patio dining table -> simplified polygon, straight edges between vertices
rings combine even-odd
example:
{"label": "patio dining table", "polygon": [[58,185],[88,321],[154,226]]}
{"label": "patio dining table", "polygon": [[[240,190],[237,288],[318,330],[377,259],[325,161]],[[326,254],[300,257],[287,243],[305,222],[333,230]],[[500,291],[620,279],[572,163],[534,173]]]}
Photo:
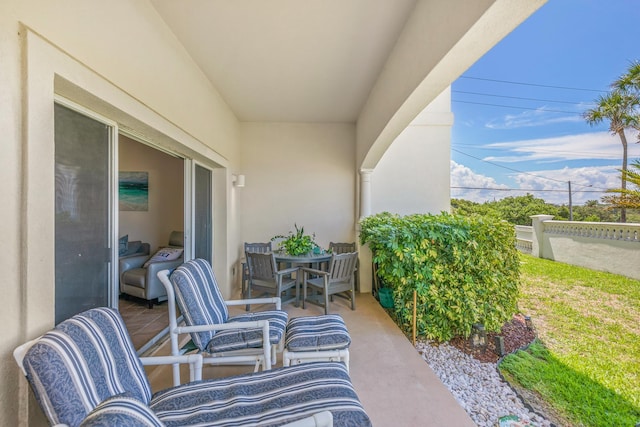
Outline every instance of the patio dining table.
{"label": "patio dining table", "polygon": [[317,265],[321,263],[329,261],[331,258],[331,253],[326,253],[326,252],[317,254],[315,253],[300,255],[291,255],[284,253],[276,251],[274,252],[276,261],[278,263],[285,263],[293,265]]}
{"label": "patio dining table", "polygon": [[[283,252],[278,251],[274,251],[275,259],[277,265],[284,264],[291,266],[310,266],[313,268],[320,269],[320,264],[330,261],[332,254],[327,252],[319,253],[314,253],[302,255],[289,255]],[[244,299],[246,290],[248,278],[244,273],[246,269],[246,259],[241,259],[241,267],[243,272],[242,283],[241,282],[242,287],[241,292]],[[296,278],[299,286],[301,285],[302,280],[302,276],[298,275]]]}
{"label": "patio dining table", "polygon": [[[283,263],[288,266],[309,266],[320,271],[321,264],[330,261],[332,254],[327,252],[319,253],[313,253],[301,255],[291,255],[278,251],[274,251],[276,263],[279,265]],[[296,272],[297,287],[301,289],[302,283],[302,274]],[[299,304],[296,298],[296,306]]]}

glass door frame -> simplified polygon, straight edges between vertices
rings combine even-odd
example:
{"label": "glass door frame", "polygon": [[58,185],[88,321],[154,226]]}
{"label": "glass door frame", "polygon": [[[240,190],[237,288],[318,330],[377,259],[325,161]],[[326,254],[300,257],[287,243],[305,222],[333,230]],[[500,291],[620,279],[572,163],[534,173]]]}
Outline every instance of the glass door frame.
{"label": "glass door frame", "polygon": [[213,202],[214,204],[214,168],[194,159],[185,158],[185,165],[184,169],[185,173],[184,179],[185,191],[184,190],[185,198],[184,214],[185,220],[185,260],[193,259],[195,255],[195,244],[196,240],[194,235],[195,231],[195,217],[196,165],[209,171],[211,180],[210,185],[211,192],[210,199],[211,204],[209,207],[211,215],[210,222],[211,235],[210,236],[211,259],[207,260],[213,265],[213,259],[215,255],[214,244],[214,221],[213,216],[214,210]]}
{"label": "glass door frame", "polygon": [[118,140],[119,130],[117,122],[109,119],[56,93],[54,96],[54,103],[58,104],[74,111],[89,118],[104,124],[109,130],[109,154],[108,167],[110,178],[109,177],[108,200],[108,246],[110,262],[109,262],[107,283],[108,289],[108,307],[118,309],[119,286],[118,261],[118,210]]}

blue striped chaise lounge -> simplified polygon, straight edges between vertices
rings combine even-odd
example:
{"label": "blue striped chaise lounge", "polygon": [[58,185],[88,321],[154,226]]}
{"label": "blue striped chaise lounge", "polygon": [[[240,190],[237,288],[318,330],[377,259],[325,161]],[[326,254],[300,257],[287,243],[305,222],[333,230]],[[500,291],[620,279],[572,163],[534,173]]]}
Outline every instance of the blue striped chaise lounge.
{"label": "blue striped chaise lounge", "polygon": [[[153,395],[141,361],[136,354],[119,313],[111,308],[95,308],[79,314],[63,322],[43,336],[16,349],[16,359],[21,366],[41,407],[51,423],[72,426],[104,426],[111,425],[146,426],[247,426],[314,425],[325,417],[332,418],[334,426],[370,426],[370,421],[359,401],[344,365],[336,362],[322,362],[275,369],[219,379],[194,381],[157,392]],[[319,413],[315,421],[309,418]],[[201,355],[192,355],[197,358],[202,362]]]}
{"label": "blue striped chaise lounge", "polygon": [[[159,271],[158,276],[165,288],[168,296],[169,326],[171,350],[172,355],[179,355],[181,351],[178,345],[180,334],[189,333],[193,343],[202,355],[204,363],[212,364],[245,363],[254,363],[256,372],[261,364],[266,371],[276,360],[276,351],[283,349],[285,328],[288,320],[288,314],[281,309],[281,301],[279,297],[248,300],[224,300],[210,263],[203,259],[192,259],[179,266],[170,274],[169,270]],[[229,316],[228,305],[244,305],[250,300],[255,304],[275,303],[275,309]],[[176,308],[176,302],[184,318],[185,326],[178,326]],[[174,384],[179,383],[178,374],[174,369]],[[263,336],[269,336],[268,340],[264,343]]]}

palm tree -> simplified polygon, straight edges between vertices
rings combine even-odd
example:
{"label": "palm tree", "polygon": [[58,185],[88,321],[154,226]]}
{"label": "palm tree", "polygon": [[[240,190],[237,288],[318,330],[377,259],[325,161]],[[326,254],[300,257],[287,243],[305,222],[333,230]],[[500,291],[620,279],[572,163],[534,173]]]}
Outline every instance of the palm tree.
{"label": "palm tree", "polygon": [[[592,126],[600,123],[605,120],[609,120],[609,129],[612,135],[619,135],[623,148],[621,190],[626,191],[626,177],[628,153],[628,146],[625,131],[625,129],[630,128],[638,129],[639,125],[637,110],[640,105],[640,100],[637,95],[632,94],[615,89],[605,95],[598,97],[595,107],[586,111],[583,115],[584,119]],[[620,222],[626,222],[626,211],[623,207],[621,210]]]}
{"label": "palm tree", "polygon": [[616,195],[606,196],[602,198],[605,203],[609,203],[616,208],[626,209],[627,208],[636,209],[640,208],[640,160],[636,160],[632,165],[633,170],[621,171],[622,174],[625,181],[633,185],[636,189],[611,189],[606,192],[613,193],[617,193]]}
{"label": "palm tree", "polygon": [[612,85],[613,88],[621,91],[627,93],[633,93],[637,94],[640,93],[640,61],[633,61],[630,66],[627,72],[615,81]]}

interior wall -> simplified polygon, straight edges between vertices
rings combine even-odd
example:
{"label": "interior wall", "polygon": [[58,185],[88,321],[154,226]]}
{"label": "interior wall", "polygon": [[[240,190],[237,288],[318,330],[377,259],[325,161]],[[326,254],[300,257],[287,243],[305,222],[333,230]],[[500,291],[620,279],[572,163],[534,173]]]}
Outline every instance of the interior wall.
{"label": "interior wall", "polygon": [[355,241],[355,126],[350,124],[243,123],[241,128],[242,170],[246,177],[246,187],[235,190],[241,200],[241,237],[243,241],[266,242],[275,235],[286,234],[294,229],[294,225],[303,226],[306,233],[315,233],[317,243],[326,248],[330,241]]}
{"label": "interior wall", "polygon": [[174,230],[184,231],[184,160],[174,157],[120,134],[119,139],[119,171],[133,171],[148,172],[148,211],[119,211],[119,237],[128,234],[130,240],[139,240],[150,243],[152,252],[159,247],[167,244],[170,233]]}
{"label": "interior wall", "polygon": [[437,213],[450,210],[450,150],[451,128],[453,124],[453,117],[450,106],[450,89],[448,88],[423,110],[397,138],[384,154],[371,175],[372,196],[371,201],[372,214],[386,211],[403,215],[418,213]]}

